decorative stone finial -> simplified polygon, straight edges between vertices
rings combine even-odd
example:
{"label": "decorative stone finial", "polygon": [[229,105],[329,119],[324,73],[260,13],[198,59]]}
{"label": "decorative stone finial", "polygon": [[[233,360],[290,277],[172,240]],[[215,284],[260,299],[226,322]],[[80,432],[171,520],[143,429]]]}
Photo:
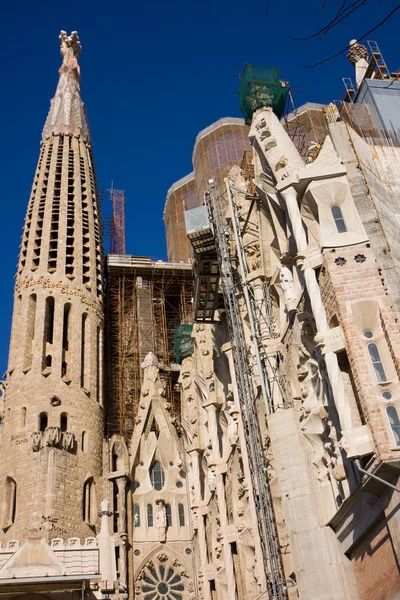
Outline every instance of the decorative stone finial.
{"label": "decorative stone finial", "polygon": [[111,516],[112,514],[111,510],[110,512],[109,509],[109,504],[108,500],[104,499],[103,500],[101,503],[101,511],[99,512],[99,516]]}
{"label": "decorative stone finial", "polygon": [[143,362],[141,364],[141,368],[144,369],[147,367],[153,366],[158,367],[159,365],[157,358],[152,352],[149,352],[145,357]]}
{"label": "decorative stone finial", "polygon": [[361,59],[368,61],[369,60],[369,56],[367,48],[363,45],[358,43],[357,40],[353,39],[349,43],[350,48],[348,52],[347,57],[351,64],[354,65]]}
{"label": "decorative stone finial", "polygon": [[74,30],[69,37],[66,32],[67,31],[61,30],[59,36],[61,48],[61,53],[63,56],[68,53],[68,49],[71,49],[74,57],[78,60],[82,47],[79,38],[78,33]]}
{"label": "decorative stone finial", "polygon": [[60,42],[60,51],[63,58],[63,62],[59,70],[60,77],[55,96],[51,102],[51,106],[43,131],[43,139],[47,139],[52,135],[64,134],[82,138],[85,141],[90,142],[90,134],[86,116],[86,112],[81,98],[80,89],[80,70],[77,59],[79,58],[81,50],[81,45],[78,34],[75,30],[68,36],[65,31],[61,31],[59,36]]}

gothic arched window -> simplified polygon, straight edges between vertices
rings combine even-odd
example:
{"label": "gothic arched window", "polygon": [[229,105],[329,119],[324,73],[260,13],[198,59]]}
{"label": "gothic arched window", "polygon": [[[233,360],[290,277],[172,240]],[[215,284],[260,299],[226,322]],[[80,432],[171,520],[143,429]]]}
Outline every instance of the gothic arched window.
{"label": "gothic arched window", "polygon": [[61,413],[60,420],[60,428],[62,432],[66,432],[69,431],[69,417],[67,413]]}
{"label": "gothic arched window", "polygon": [[165,476],[164,471],[160,463],[156,462],[153,466],[151,470],[150,477],[153,488],[158,491],[162,490],[164,486],[165,480]]}
{"label": "gothic arched window", "polygon": [[153,527],[153,506],[150,504],[148,504],[147,507],[147,521],[148,527]]}
{"label": "gothic arched window", "polygon": [[179,525],[181,526],[185,526],[185,517],[184,508],[183,504],[179,504],[178,507]]}
{"label": "gothic arched window", "polygon": [[170,504],[166,504],[165,509],[166,507],[166,523],[167,527],[173,526],[172,525],[172,517],[171,506]]}
{"label": "gothic arched window", "polygon": [[84,431],[82,432],[81,443],[81,450],[86,453],[88,450],[88,435],[86,431]]}
{"label": "gothic arched window", "polygon": [[380,353],[378,348],[375,343],[368,343],[368,350],[373,368],[378,382],[386,382],[387,378],[383,363],[381,359]]}
{"label": "gothic arched window", "polygon": [[396,407],[392,405],[388,405],[386,409],[387,416],[391,429],[396,446],[400,446],[400,421],[398,413]]}
{"label": "gothic arched window", "polygon": [[343,216],[341,208],[339,205],[332,205],[331,208],[331,212],[334,219],[335,223],[338,233],[343,233],[347,231],[346,225]]}
{"label": "gothic arched window", "polygon": [[94,482],[93,477],[88,477],[85,481],[83,491],[82,513],[82,517],[84,521],[90,525],[95,525],[97,513],[96,508],[95,486]]}

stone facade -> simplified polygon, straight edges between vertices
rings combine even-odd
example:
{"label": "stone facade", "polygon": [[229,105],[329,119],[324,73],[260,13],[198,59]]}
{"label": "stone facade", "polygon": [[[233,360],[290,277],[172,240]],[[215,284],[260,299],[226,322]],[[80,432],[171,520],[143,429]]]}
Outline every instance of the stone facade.
{"label": "stone facade", "polygon": [[[397,241],[387,218],[397,190],[397,149],[373,148],[342,122],[332,123],[324,143],[308,156],[307,165],[270,106],[256,110],[249,130],[240,120],[222,119],[198,135],[194,155],[195,173],[174,186],[173,194],[184,184],[196,210],[204,210],[199,231],[189,230],[195,254],[194,283],[190,264],[156,262],[141,257],[108,257],[107,382],[103,381],[103,281],[99,209],[89,130],[79,88],[79,37],[61,32],[62,64],[59,83],[43,133],[42,147],[24,228],[17,278],[8,372],[0,399],[3,421],[0,428],[0,596],[10,600],[23,593],[45,594],[47,599],[244,600],[265,597],[274,600],[395,600],[400,592],[400,521],[398,515],[400,427]],[[181,197],[169,195],[169,209],[183,231]],[[214,142],[227,164],[212,163]],[[185,241],[177,260],[187,260],[191,251]],[[225,127],[229,130],[224,149],[222,140]],[[376,162],[387,168],[382,176]]]}

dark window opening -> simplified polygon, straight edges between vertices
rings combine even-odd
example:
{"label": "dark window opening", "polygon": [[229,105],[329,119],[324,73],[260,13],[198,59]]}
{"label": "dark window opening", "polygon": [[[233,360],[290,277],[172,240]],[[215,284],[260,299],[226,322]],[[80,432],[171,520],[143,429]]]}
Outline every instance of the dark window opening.
{"label": "dark window opening", "polygon": [[335,223],[338,233],[342,233],[347,232],[346,224],[345,223],[342,212],[341,207],[338,205],[332,205],[331,208],[331,212],[334,219]]}
{"label": "dark window opening", "polygon": [[44,413],[40,413],[39,418],[39,431],[44,432],[46,429],[48,425],[48,417],[47,413],[43,412]]}

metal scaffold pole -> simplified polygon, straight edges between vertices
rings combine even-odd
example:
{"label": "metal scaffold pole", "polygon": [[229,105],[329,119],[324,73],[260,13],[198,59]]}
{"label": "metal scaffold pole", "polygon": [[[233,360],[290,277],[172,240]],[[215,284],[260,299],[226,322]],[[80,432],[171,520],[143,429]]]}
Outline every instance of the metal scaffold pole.
{"label": "metal scaffold pole", "polygon": [[[228,323],[240,401],[243,417],[244,430],[249,457],[251,475],[257,510],[258,524],[262,547],[264,566],[267,575],[268,595],[271,600],[285,600],[287,596],[286,583],[282,566],[280,548],[273,507],[272,496],[268,473],[268,461],[265,455],[256,407],[257,393],[253,383],[243,325],[237,298],[237,290],[234,279],[227,236],[229,227],[223,217],[217,187],[213,180],[209,180],[206,195],[209,216],[214,232],[223,293]],[[249,312],[254,349],[257,345],[256,359],[265,403],[269,412],[273,411],[264,365],[259,353],[259,342],[261,333],[254,319],[256,307],[248,288],[244,284],[243,291]],[[239,261],[243,259],[243,247],[239,239]],[[232,200],[230,190],[227,195]]]}

